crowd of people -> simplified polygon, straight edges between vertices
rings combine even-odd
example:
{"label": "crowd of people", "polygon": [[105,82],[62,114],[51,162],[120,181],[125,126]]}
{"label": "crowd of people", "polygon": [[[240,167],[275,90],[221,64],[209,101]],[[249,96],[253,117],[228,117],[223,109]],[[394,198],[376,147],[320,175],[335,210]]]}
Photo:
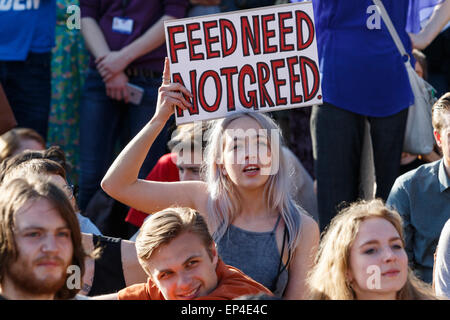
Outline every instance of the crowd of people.
{"label": "crowd of people", "polygon": [[[383,22],[376,28],[367,26],[373,1],[313,0],[323,99],[322,105],[277,112],[236,112],[223,118],[174,126],[175,108],[190,109],[192,93],[181,84],[172,81],[165,45],[163,21],[299,1],[155,0],[60,0],[37,2],[21,9],[17,4],[0,7],[0,81],[19,126],[0,135],[0,299],[195,300],[228,300],[256,297],[292,300],[433,300],[450,298],[450,163],[450,56],[449,43],[450,0],[383,0],[385,6],[418,74],[435,86],[435,103],[430,106],[436,146],[430,154],[419,155],[402,152],[409,107],[415,102],[402,57]],[[66,8],[79,4],[81,29],[68,29]],[[365,170],[366,124],[370,125],[369,133],[373,156],[372,171]],[[434,68],[426,53],[430,49],[443,51],[440,68]],[[130,102],[129,84],[140,87],[144,94],[138,105]]]}

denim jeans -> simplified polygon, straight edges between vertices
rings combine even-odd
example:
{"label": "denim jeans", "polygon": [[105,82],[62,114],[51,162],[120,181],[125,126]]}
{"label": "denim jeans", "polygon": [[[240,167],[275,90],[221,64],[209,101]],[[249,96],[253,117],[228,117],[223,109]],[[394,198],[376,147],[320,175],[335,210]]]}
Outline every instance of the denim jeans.
{"label": "denim jeans", "polygon": [[[161,83],[161,78],[148,78],[141,76],[129,77],[129,82],[143,88],[144,94],[141,104],[138,106],[111,99],[107,96],[103,80],[96,70],[89,69],[82,95],[80,107],[80,171],[79,182],[80,186],[79,205],[82,212],[85,210],[91,198],[100,187],[101,180],[117,155],[117,151],[121,151],[124,147],[144,126],[154,114],[157,101],[158,89]],[[160,157],[166,152],[167,132],[165,127],[155,141],[141,168],[139,177],[144,178]]]}
{"label": "denim jeans", "polygon": [[48,119],[50,110],[51,88],[51,70],[50,66],[51,58],[51,53],[29,53],[25,61],[0,61],[0,82],[3,87],[9,102],[12,108],[19,127],[31,128],[35,130],[45,139],[47,138]]}
{"label": "denim jeans", "polygon": [[[349,204],[357,200],[359,196],[361,155],[365,124],[365,116],[341,109],[325,102],[322,106],[313,106],[311,118],[311,135],[313,144],[314,164],[317,183],[317,194],[320,228],[322,232],[337,213],[342,202]],[[408,109],[406,109],[389,117],[367,117],[370,124],[377,187],[375,196],[386,201],[393,184],[398,176]]]}

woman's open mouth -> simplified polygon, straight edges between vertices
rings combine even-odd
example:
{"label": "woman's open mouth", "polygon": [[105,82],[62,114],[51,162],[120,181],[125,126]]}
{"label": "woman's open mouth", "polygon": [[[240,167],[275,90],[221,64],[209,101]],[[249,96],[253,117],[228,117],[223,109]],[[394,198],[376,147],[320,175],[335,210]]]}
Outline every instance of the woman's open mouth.
{"label": "woman's open mouth", "polygon": [[256,165],[246,165],[243,170],[244,174],[250,176],[258,174],[260,170],[260,167]]}

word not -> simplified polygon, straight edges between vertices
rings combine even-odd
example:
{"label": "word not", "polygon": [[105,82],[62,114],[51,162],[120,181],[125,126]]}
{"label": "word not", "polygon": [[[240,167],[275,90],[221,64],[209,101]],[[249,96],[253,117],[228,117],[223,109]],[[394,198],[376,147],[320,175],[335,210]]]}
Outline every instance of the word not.
{"label": "word not", "polygon": [[210,318],[213,317],[215,311],[215,307],[200,307],[192,306],[189,303],[187,307],[182,307],[181,314],[186,315],[209,315]]}
{"label": "word not", "polygon": [[[269,64],[259,61],[254,69],[249,63],[241,67],[233,66],[220,68],[220,74],[214,70],[208,70],[199,75],[195,69],[189,72],[189,86],[186,86],[180,73],[173,73],[173,82],[177,82],[190,89],[193,97],[191,102],[193,106],[186,108],[191,116],[199,114],[199,108],[208,113],[214,113],[225,102],[228,112],[234,111],[237,103],[248,109],[258,110],[260,108],[293,105],[312,100],[316,95],[320,87],[319,69],[315,61],[305,56],[295,56],[282,59],[272,59]],[[212,92],[205,89],[206,81],[213,81],[216,91]],[[283,78],[278,75],[284,69],[289,72],[289,78]],[[281,88],[286,86],[289,90],[289,95],[284,97],[281,93]],[[183,109],[177,108],[177,117],[183,117]],[[301,84],[302,91],[298,92],[296,88],[296,83]],[[236,76],[238,83],[237,89],[232,85]],[[235,100],[235,90],[237,90],[238,101]],[[273,93],[269,88],[274,88]],[[312,74],[312,78],[308,74]]]}

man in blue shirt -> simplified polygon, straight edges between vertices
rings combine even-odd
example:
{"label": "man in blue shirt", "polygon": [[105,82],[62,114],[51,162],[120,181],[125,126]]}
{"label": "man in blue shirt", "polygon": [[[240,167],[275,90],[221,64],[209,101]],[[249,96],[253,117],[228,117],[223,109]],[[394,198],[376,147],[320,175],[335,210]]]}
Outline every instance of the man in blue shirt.
{"label": "man in blue shirt", "polygon": [[416,273],[422,280],[431,283],[433,270],[434,255],[441,231],[450,216],[450,93],[446,93],[433,105],[433,123],[435,139],[443,154],[443,159],[419,167],[402,175],[396,180],[388,198],[387,204],[397,210],[403,218],[406,248],[411,266]]}
{"label": "man in blue shirt", "polygon": [[54,33],[56,22],[56,0],[20,1],[7,0],[0,3],[0,82],[12,107],[19,126],[33,128],[43,137],[47,137],[47,130],[51,93],[51,72],[50,68],[51,56],[51,50],[54,45],[55,38]]}
{"label": "man in blue shirt", "polygon": [[[351,1],[333,0],[313,0],[324,105],[312,107],[311,122],[311,135],[313,148],[315,176],[317,180],[317,191],[320,227],[323,231],[337,212],[339,204],[355,202],[360,196],[360,184],[362,177],[360,173],[366,120],[370,123],[370,135],[372,142],[377,189],[376,197],[386,200],[393,184],[398,175],[408,110],[414,99],[403,60],[384,22],[379,17],[379,24],[375,23],[377,14],[372,0]],[[450,0],[426,0],[429,4],[441,3],[425,27],[421,30],[413,25],[409,16],[418,17],[418,8],[425,0],[382,0],[403,44],[410,56],[413,46],[419,49],[427,46],[448,21],[449,15]],[[414,31],[418,34],[407,34]]]}

